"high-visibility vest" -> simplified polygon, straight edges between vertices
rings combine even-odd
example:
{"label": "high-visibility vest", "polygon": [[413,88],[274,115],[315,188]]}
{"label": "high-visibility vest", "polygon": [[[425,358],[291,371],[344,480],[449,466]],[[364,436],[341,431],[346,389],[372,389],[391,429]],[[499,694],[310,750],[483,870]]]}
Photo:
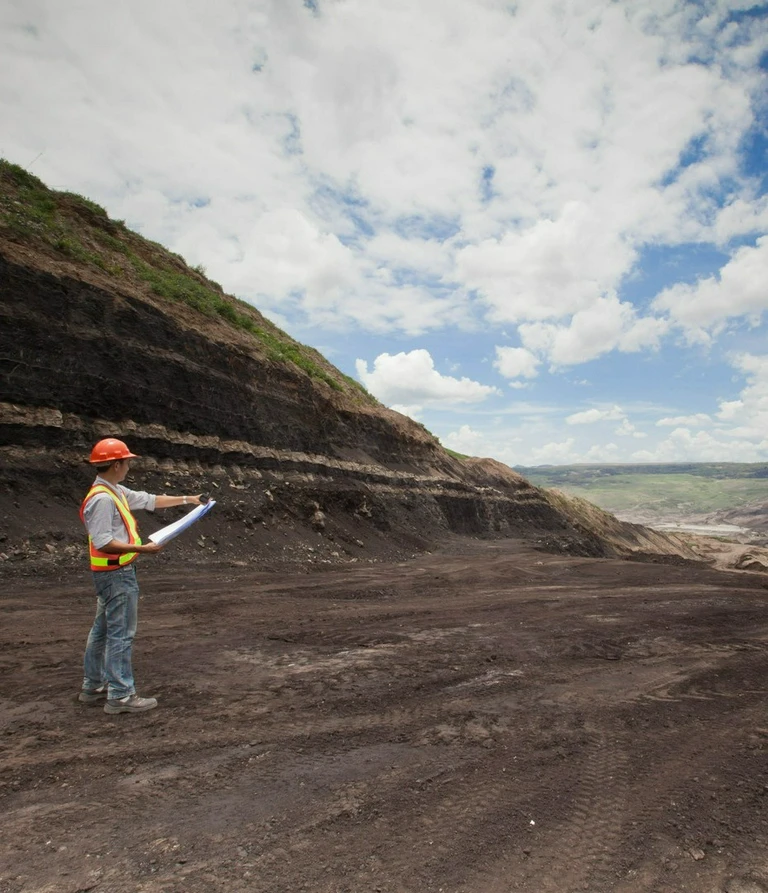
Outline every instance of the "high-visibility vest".
{"label": "high-visibility vest", "polygon": [[[123,494],[117,494],[107,486],[99,484],[93,486],[84,499],[80,511],[80,517],[84,524],[84,511],[89,500],[98,494],[103,493],[109,496],[113,501],[125,525],[128,535],[128,543],[132,545],[141,545],[141,539],[138,533],[137,523],[129,508],[127,500]],[[95,547],[89,535],[89,547],[91,571],[111,571],[127,565],[136,560],[138,553],[132,552],[117,554],[102,552]]]}

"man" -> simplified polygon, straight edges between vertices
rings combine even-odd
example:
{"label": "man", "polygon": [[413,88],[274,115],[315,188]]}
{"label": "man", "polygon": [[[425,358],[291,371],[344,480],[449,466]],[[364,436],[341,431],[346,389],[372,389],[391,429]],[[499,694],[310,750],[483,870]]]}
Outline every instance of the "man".
{"label": "man", "polygon": [[137,613],[139,593],[134,563],[140,553],[160,553],[163,547],[150,542],[142,545],[133,512],[138,509],[154,510],[179,505],[201,505],[200,496],[153,495],[121,486],[129,471],[131,460],[137,458],[122,441],[112,438],[100,440],[93,448],[89,460],[98,474],[81,506],[80,515],[88,533],[90,560],[97,597],[96,616],[88,637],[84,658],[84,681],[78,700],[91,706],[106,700],[104,711],[109,714],[145,712],[157,707],[157,699],[137,696],[135,689],[132,666],[132,647],[137,625]]}

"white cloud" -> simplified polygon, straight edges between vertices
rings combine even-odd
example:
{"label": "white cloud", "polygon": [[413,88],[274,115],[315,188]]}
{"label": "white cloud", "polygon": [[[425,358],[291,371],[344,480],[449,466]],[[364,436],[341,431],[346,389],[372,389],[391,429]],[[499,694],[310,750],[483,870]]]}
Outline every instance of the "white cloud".
{"label": "white cloud", "polygon": [[496,427],[489,429],[480,430],[468,424],[460,425],[459,430],[451,431],[441,438],[441,442],[448,448],[466,455],[478,457],[491,457],[510,465],[523,464],[527,457],[526,451],[528,447],[526,439],[517,432]]}
{"label": "white cloud", "polygon": [[485,439],[484,435],[477,431],[472,429],[470,425],[463,425],[456,431],[450,433],[442,439],[442,443],[448,448],[466,455],[475,456],[481,455],[484,448]]}
{"label": "white cloud", "polygon": [[723,422],[730,422],[735,426],[729,430],[724,428],[721,433],[733,437],[746,437],[756,444],[758,448],[764,451],[764,458],[768,458],[768,355],[754,355],[745,353],[732,357],[732,365],[746,377],[746,384],[739,394],[739,399],[731,401],[722,401],[717,416]]}
{"label": "white cloud", "polygon": [[615,444],[611,442],[603,445],[594,445],[587,451],[585,457],[588,462],[612,462],[616,461],[619,454],[619,447]]}
{"label": "white cloud", "polygon": [[723,420],[730,420],[739,416],[744,408],[744,402],[741,400],[735,400],[733,401],[721,401],[717,417]]}
{"label": "white cloud", "polygon": [[745,234],[761,234],[768,231],[768,197],[762,196],[747,200],[738,197],[718,211],[715,227],[716,241],[720,244],[726,244],[735,237]]}
{"label": "white cloud", "polygon": [[355,362],[359,378],[368,390],[387,405],[451,407],[456,404],[469,404],[482,401],[491,395],[499,393],[497,389],[464,377],[460,379],[443,375],[436,370],[430,353],[422,348],[407,353],[403,352],[395,355],[381,354],[373,361],[373,368],[369,369],[367,361],[359,359]]}
{"label": "white cloud", "polygon": [[655,348],[661,336],[669,327],[665,321],[652,318],[638,319],[631,304],[619,301],[615,296],[596,298],[591,306],[574,314],[569,325],[565,326],[543,323],[526,323],[519,326],[520,336],[526,348],[547,357],[555,367],[572,365],[589,361],[618,348],[628,352],[634,352],[643,348]]}
{"label": "white cloud", "polygon": [[613,432],[618,436],[631,436],[638,439],[648,437],[645,433],[636,429],[635,425],[630,422],[627,418],[623,418],[621,425]]}
{"label": "white cloud", "polygon": [[707,339],[711,330],[716,330],[731,318],[744,316],[757,323],[768,306],[768,236],[761,236],[754,247],[746,246],[739,248],[718,275],[705,278],[692,285],[680,283],[662,291],[654,301],[654,307],[659,311],[667,311],[674,321],[697,339]]}
{"label": "white cloud", "polygon": [[711,424],[712,420],[708,414],[704,413],[698,413],[691,415],[685,416],[667,417],[660,419],[656,422],[656,426],[661,427],[700,427],[706,425]]}
{"label": "white cloud", "polygon": [[430,276],[438,278],[451,275],[452,263],[450,245],[437,239],[431,239],[401,235],[388,230],[381,230],[365,243],[366,254],[379,265],[390,266],[395,269],[415,271],[424,276]]}
{"label": "white cloud", "polygon": [[596,408],[572,414],[566,417],[565,421],[571,425],[594,424],[594,423],[609,420],[620,420],[625,418],[625,412],[618,406],[614,406],[610,408],[602,410]]}
{"label": "white cloud", "polygon": [[268,303],[285,301],[296,290],[304,292],[309,306],[323,304],[331,312],[339,296],[354,286],[361,284],[352,251],[341,243],[335,235],[323,232],[301,212],[290,208],[282,208],[264,213],[239,240],[241,254],[237,260],[230,260],[229,267],[236,292],[243,293],[248,291],[255,295],[263,295]]}
{"label": "white cloud", "polygon": [[411,405],[393,404],[389,407],[395,411],[407,416],[417,421],[422,421],[424,409],[424,407],[420,405]]}
{"label": "white cloud", "polygon": [[491,319],[498,322],[556,319],[585,310],[615,287],[634,259],[634,253],[604,221],[599,220],[596,211],[583,202],[567,202],[557,220],[544,219],[519,232],[509,232],[499,239],[490,239],[462,249],[457,256],[457,277],[469,288],[479,291],[489,306]]}
{"label": "white cloud", "polygon": [[529,464],[533,465],[542,464],[569,464],[579,460],[578,452],[574,450],[574,446],[575,442],[573,438],[569,438],[564,441],[547,443],[541,446],[533,447],[529,452]]}
{"label": "white cloud", "polygon": [[740,461],[751,462],[761,461],[767,455],[768,443],[762,446],[748,440],[736,441],[722,439],[704,431],[692,432],[687,428],[676,428],[668,438],[655,448],[636,452],[631,455],[635,461],[660,462],[676,462],[680,461],[703,462],[719,462],[738,453]]}
{"label": "white cloud", "polygon": [[[496,354],[494,365],[505,378],[514,379],[519,377],[528,378],[534,378],[538,373],[539,361],[531,352],[524,348],[498,346],[495,348]],[[511,382],[512,386],[521,386],[520,382]]]}

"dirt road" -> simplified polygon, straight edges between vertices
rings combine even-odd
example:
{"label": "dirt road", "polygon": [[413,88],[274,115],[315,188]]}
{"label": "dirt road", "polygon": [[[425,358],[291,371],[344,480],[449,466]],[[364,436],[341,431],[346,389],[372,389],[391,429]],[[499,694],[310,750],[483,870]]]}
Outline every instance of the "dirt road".
{"label": "dirt road", "polygon": [[135,666],[140,692],[159,696],[160,708],[145,715],[112,717],[76,703],[82,649],[94,606],[87,578],[6,581],[3,586],[0,667],[0,822],[0,892],[5,893],[133,893],[209,893],[215,891],[346,893],[500,893],[504,891],[757,893],[768,890],[768,714],[768,590],[765,577],[686,567],[549,556],[517,543],[456,542],[449,550],[409,561],[286,575],[226,567],[155,572],[145,560]]}

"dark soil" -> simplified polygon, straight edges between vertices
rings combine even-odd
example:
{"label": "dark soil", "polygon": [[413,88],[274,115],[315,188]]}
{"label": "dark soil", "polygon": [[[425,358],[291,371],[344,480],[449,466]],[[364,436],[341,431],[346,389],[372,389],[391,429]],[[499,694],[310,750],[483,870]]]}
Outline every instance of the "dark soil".
{"label": "dark soil", "polygon": [[516,540],[481,543],[458,539],[441,552],[406,561],[278,573],[221,565],[141,564],[142,603],[134,663],[141,694],[158,696],[160,707],[148,714],[112,716],[77,703],[81,655],[95,601],[87,573],[6,579],[2,591],[0,734],[4,753],[0,773],[0,892],[5,893],[134,893],[208,893],[218,891],[345,893],[464,893],[616,891],[759,893],[768,890],[768,720],[765,703],[768,656],[768,591],[764,577],[698,568],[548,555]]}

